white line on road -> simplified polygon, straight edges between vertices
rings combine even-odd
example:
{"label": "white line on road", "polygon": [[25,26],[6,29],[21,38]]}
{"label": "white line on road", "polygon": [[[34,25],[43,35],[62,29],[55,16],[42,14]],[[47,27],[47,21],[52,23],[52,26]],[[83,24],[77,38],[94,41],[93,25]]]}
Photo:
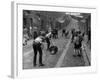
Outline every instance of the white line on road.
{"label": "white line on road", "polygon": [[29,51],[24,53],[24,56],[26,56],[34,51],[32,50]]}
{"label": "white line on road", "polygon": [[90,57],[91,59],[90,55],[90,51],[87,47],[85,43],[83,43],[83,57],[85,62],[85,66],[87,66],[91,65],[90,59],[91,61]]}
{"label": "white line on road", "polygon": [[67,53],[70,43],[71,39],[70,41],[70,38],[64,50],[57,63],[55,67],[60,67],[62,63],[64,58]]}

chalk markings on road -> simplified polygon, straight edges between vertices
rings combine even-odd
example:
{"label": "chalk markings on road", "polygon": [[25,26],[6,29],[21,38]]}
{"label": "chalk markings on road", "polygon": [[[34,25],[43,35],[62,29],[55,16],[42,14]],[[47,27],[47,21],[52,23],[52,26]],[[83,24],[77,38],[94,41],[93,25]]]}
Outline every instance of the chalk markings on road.
{"label": "chalk markings on road", "polygon": [[62,63],[65,56],[66,55],[69,48],[70,42],[71,41],[70,38],[64,50],[57,63],[55,67],[60,67]]}

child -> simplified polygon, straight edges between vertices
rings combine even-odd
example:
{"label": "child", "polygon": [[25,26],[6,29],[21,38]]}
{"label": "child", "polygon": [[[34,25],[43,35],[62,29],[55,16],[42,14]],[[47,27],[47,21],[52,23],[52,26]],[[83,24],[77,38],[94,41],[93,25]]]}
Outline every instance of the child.
{"label": "child", "polygon": [[79,32],[74,38],[74,56],[81,56],[81,53],[82,41],[83,40],[81,34]]}

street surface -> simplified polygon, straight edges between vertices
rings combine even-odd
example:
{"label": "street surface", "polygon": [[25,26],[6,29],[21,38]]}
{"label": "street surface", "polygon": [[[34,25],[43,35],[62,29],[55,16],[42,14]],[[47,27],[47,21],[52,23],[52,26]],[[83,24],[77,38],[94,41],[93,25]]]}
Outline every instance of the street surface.
{"label": "street surface", "polygon": [[[87,52],[87,50],[84,52],[83,50],[83,55],[84,53],[83,57],[73,57],[74,52],[73,45],[73,43],[72,45],[70,38],[71,40],[71,35],[69,34],[67,38],[63,37],[62,36],[61,29],[58,33],[59,36],[58,37],[60,38],[56,39],[52,39],[53,44],[57,46],[58,47],[58,51],[57,54],[53,55],[51,55],[49,51],[46,50],[46,43],[44,48],[43,51],[43,62],[44,66],[41,66],[41,67],[37,65],[36,67],[33,66],[33,59],[34,53],[32,47],[32,40],[28,41],[28,44],[27,45],[23,47],[23,69],[34,69],[43,68],[47,68],[62,67],[73,67],[84,66],[88,66],[90,62],[90,60],[89,62],[90,58],[87,59],[87,57],[90,57],[90,52],[89,48]],[[76,28],[77,29],[79,28],[78,21],[74,19],[72,19],[70,23],[66,28],[68,31],[72,28]],[[38,58],[37,59],[37,63],[38,65],[39,60],[38,62]],[[89,54],[89,55],[87,54],[88,52]],[[38,55],[36,56],[38,57]]]}

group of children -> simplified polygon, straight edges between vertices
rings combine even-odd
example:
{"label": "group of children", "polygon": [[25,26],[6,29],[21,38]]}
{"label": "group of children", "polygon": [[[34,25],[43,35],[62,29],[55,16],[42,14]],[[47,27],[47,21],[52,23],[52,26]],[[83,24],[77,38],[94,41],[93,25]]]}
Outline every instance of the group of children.
{"label": "group of children", "polygon": [[72,33],[72,37],[71,42],[73,43],[74,51],[74,56],[73,54],[74,58],[76,56],[82,56],[82,42],[84,38],[84,32],[83,34],[80,30],[76,31],[75,30],[74,28],[71,33]]}
{"label": "group of children", "polygon": [[[42,60],[43,50],[41,46],[44,45],[41,43],[46,42],[47,44],[47,50],[51,52],[54,51],[55,54],[58,50],[57,46],[53,46],[55,45],[51,46],[50,47],[51,43],[52,32],[48,32],[44,35],[42,34],[38,36],[35,32],[34,34],[36,35],[34,35],[33,46],[34,53],[33,62],[33,66],[34,66],[38,65],[36,64],[37,54],[38,52],[39,54],[39,65],[41,66],[45,65],[42,63]],[[73,57],[74,55],[74,57],[77,56],[81,57],[82,55],[82,42],[84,38],[84,33],[83,33],[80,31],[79,30],[77,31],[74,29],[72,29],[71,32],[72,35],[71,39],[71,43],[73,43],[74,53]],[[62,36],[65,35],[65,32],[68,36],[68,32],[67,34],[65,30],[62,30]]]}

